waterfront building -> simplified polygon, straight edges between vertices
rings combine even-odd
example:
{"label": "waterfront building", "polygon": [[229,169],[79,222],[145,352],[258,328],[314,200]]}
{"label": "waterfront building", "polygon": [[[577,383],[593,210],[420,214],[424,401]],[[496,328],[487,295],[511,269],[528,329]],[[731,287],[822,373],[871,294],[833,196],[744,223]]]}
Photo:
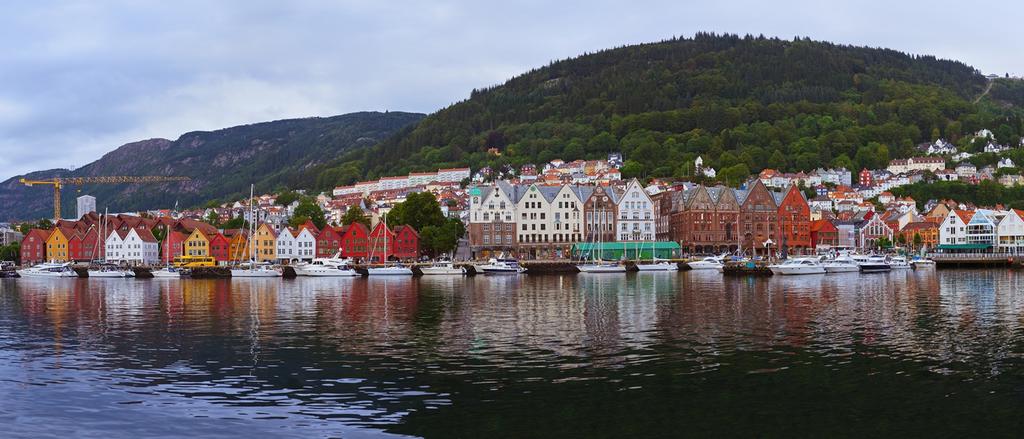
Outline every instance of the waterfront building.
{"label": "waterfront building", "polygon": [[248,244],[248,231],[242,227],[238,229],[225,229],[222,233],[228,241],[227,263],[236,263],[248,260],[250,258]]}
{"label": "waterfront building", "polygon": [[277,238],[277,233],[273,226],[267,223],[261,223],[257,229],[254,238],[250,240],[250,245],[254,246],[255,253],[257,262],[276,262],[277,258],[277,248],[276,244]]}
{"label": "waterfront building", "polygon": [[767,255],[773,247],[777,248],[778,244],[775,225],[778,218],[778,207],[774,197],[761,180],[756,179],[747,185],[747,189],[740,191],[737,199],[740,203],[741,246],[744,251],[750,250],[752,255]]}
{"label": "waterfront building", "polygon": [[281,263],[288,263],[299,259],[298,252],[298,247],[296,237],[296,233],[291,229],[286,227],[281,229],[277,235],[276,243],[277,261]]}
{"label": "waterfront building", "polygon": [[832,221],[825,219],[819,219],[811,222],[810,227],[811,248],[817,251],[823,251],[839,247],[839,230]]}
{"label": "waterfront building", "polygon": [[679,243],[683,250],[688,253],[721,253],[735,251],[740,244],[739,234],[740,204],[733,189],[721,186],[708,187],[699,184],[696,188],[680,192],[673,207],[676,209],[672,214],[671,224],[673,240]]}
{"label": "waterfront building", "polygon": [[344,227],[344,232],[341,236],[342,246],[342,256],[348,258],[358,258],[362,259],[367,258],[369,251],[369,240],[370,232],[367,226],[362,223],[356,222]]}
{"label": "waterfront building", "polygon": [[[618,214],[616,224],[618,241],[649,241],[654,239],[654,212],[653,201],[635,178],[626,185],[622,196],[618,199],[617,210]],[[732,191],[725,188],[726,193]]]}
{"label": "waterfront building", "polygon": [[1004,212],[985,209],[977,209],[967,223],[965,236],[967,244],[985,245],[992,249],[997,243],[997,224],[1006,216]]}
{"label": "waterfront building", "polygon": [[168,242],[161,243],[160,250],[162,256],[161,258],[164,264],[174,263],[175,258],[184,255],[185,242],[187,241],[188,235],[172,229],[164,239]]}
{"label": "waterfront building", "polygon": [[1016,209],[1008,210],[997,225],[997,243],[999,251],[1016,255],[1024,254],[1024,211]]}
{"label": "waterfront building", "polygon": [[185,244],[185,255],[190,256],[210,256],[210,237],[201,228],[195,228],[187,238]]}
{"label": "waterfront building", "polygon": [[328,225],[317,234],[316,238],[315,253],[315,257],[320,258],[328,258],[333,256],[342,251],[342,238],[346,230],[347,226],[335,227]]}
{"label": "waterfront building", "polygon": [[55,227],[50,233],[47,239],[46,248],[46,253],[48,260],[58,262],[71,262],[71,257],[69,243],[75,233],[73,229],[61,227]]}
{"label": "waterfront building", "polygon": [[143,228],[139,228],[124,232],[119,232],[111,233],[112,236],[118,236],[120,246],[114,254],[108,254],[107,258],[107,262],[116,263],[133,266],[158,264],[160,260],[159,255],[159,243],[149,230]]}
{"label": "waterfront building", "polygon": [[517,243],[517,237],[523,232],[517,230],[516,213],[516,187],[501,180],[492,185],[474,187],[469,190],[470,204],[469,224],[467,230],[469,238],[471,255],[475,258],[505,252],[511,253],[515,250]]}
{"label": "waterfront building", "polygon": [[419,257],[420,253],[419,234],[413,227],[406,225],[399,225],[394,228],[394,239],[388,243],[391,248],[390,254],[396,258],[402,260],[413,260]]}
{"label": "waterfront building", "polygon": [[903,238],[907,246],[914,248],[918,248],[915,243],[915,239],[920,239],[920,246],[929,249],[935,248],[939,243],[939,224],[935,222],[926,220],[913,222],[906,224],[899,232]]}
{"label": "waterfront building", "polygon": [[315,256],[317,235],[320,231],[310,221],[305,224],[297,231],[291,231],[295,239],[295,246],[294,259],[304,261],[311,261]]}
{"label": "waterfront building", "polygon": [[209,243],[209,256],[213,257],[216,262],[220,265],[226,265],[231,259],[231,241],[221,233],[218,232],[207,236]]}
{"label": "waterfront building", "polygon": [[589,242],[606,242],[615,240],[616,231],[615,227],[618,203],[620,195],[614,187],[597,186],[589,189],[583,204],[584,223],[583,228],[583,240]]}
{"label": "waterfront building", "polygon": [[803,254],[811,250],[810,229],[810,211],[808,203],[801,190],[795,185],[789,187],[778,202],[778,207],[777,235],[781,240],[779,244],[790,254]]}
{"label": "waterfront building", "polygon": [[879,247],[882,238],[888,239],[891,243],[894,236],[894,232],[883,220],[881,215],[871,212],[868,219],[858,222],[859,248],[864,250],[875,249]]}
{"label": "waterfront building", "polygon": [[939,244],[944,246],[966,244],[967,242],[967,226],[974,214],[974,211],[958,210],[949,211],[940,226],[939,235]]}
{"label": "waterfront building", "polygon": [[39,229],[33,229],[21,239],[20,254],[21,263],[27,266],[41,263],[47,261],[47,244],[50,231]]}

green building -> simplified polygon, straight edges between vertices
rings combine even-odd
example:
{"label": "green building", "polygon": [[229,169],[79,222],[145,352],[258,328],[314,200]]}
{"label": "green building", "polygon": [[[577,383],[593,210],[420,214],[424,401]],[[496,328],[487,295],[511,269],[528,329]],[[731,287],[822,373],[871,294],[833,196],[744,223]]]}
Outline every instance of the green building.
{"label": "green building", "polygon": [[648,241],[646,242],[594,242],[577,243],[572,246],[571,251],[572,258],[578,260],[598,259],[611,260],[618,260],[627,259],[634,260],[639,259],[648,260],[656,258],[661,259],[672,259],[679,258],[681,254],[679,243],[668,241]]}

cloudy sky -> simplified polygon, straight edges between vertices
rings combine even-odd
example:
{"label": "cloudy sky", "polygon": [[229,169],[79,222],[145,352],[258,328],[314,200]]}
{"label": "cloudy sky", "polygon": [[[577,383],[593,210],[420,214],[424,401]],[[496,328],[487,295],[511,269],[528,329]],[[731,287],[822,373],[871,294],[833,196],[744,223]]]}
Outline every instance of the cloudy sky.
{"label": "cloudy sky", "polygon": [[700,31],[761,34],[786,38],[802,36],[845,43],[885,47],[961,60],[986,72],[1024,74],[1024,38],[1015,30],[1024,17],[1024,5],[1017,2],[976,10],[959,1],[860,1],[846,6],[820,1],[581,1],[577,2],[393,1],[116,1],[6,2],[0,20],[0,180],[31,170],[84,165],[126,142],[155,137],[175,139],[182,133],[283,118],[331,115],[363,110],[397,110],[430,112],[467,97],[472,88],[496,84],[520,72],[559,59],[614,46],[653,41]]}

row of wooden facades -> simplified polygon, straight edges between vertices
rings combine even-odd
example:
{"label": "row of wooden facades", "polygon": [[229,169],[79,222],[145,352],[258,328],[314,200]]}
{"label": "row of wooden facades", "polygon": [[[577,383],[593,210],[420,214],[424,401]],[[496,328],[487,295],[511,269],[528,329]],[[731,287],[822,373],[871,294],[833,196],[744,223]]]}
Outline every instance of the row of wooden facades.
{"label": "row of wooden facades", "polygon": [[[103,260],[131,265],[150,265],[168,262],[179,256],[200,256],[211,257],[223,265],[254,259],[263,262],[284,263],[338,255],[364,260],[415,259],[420,255],[419,234],[410,226],[385,227],[381,222],[372,229],[361,223],[344,226],[327,226],[320,230],[310,222],[296,229],[285,228],[279,231],[266,223],[259,225],[252,240],[247,230],[241,229],[220,230],[208,224],[192,220],[175,220],[168,218],[151,219],[122,215],[111,217],[104,223],[100,217],[93,214],[76,221],[58,221],[54,228],[48,230],[34,229],[24,236],[21,245],[21,263],[25,265],[47,261],[68,262],[80,262]],[[124,239],[129,236],[139,237],[137,245],[141,251],[121,251],[122,244],[106,244]],[[105,230],[103,239],[99,239],[101,226]],[[142,248],[152,248],[152,253],[142,252]],[[153,234],[167,237],[159,241]]]}

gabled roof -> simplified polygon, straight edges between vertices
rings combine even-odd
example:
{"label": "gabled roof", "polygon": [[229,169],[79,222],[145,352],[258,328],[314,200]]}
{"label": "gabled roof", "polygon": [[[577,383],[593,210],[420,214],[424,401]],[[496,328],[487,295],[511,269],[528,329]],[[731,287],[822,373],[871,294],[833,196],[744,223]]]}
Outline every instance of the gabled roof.
{"label": "gabled roof", "polygon": [[954,210],[954,212],[961,220],[965,224],[970,222],[974,215],[974,211],[958,210]]}
{"label": "gabled roof", "polygon": [[143,242],[153,243],[157,243],[158,241],[152,233],[152,232],[147,229],[143,228],[136,228],[135,231]]}
{"label": "gabled roof", "polygon": [[394,231],[396,235],[403,232],[410,232],[416,236],[419,239],[419,235],[415,228],[412,227],[407,225],[400,225],[395,227]]}

